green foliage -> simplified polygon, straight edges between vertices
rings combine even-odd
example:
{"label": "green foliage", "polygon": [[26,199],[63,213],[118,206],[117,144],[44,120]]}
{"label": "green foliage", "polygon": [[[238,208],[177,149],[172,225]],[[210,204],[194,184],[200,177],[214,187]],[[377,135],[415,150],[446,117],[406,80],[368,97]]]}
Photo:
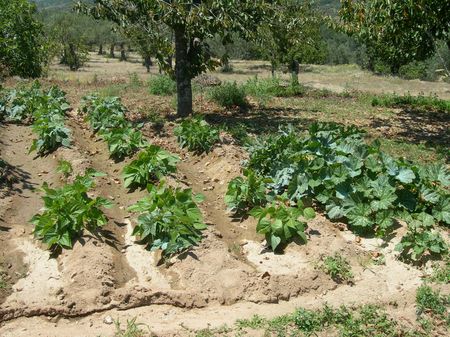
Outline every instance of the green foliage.
{"label": "green foliage", "polygon": [[70,131],[64,124],[64,117],[60,115],[46,115],[42,114],[33,124],[32,129],[38,136],[38,138],[34,140],[30,148],[29,153],[36,151],[40,155],[44,155],[50,153],[55,150],[61,145],[66,147],[70,147]]}
{"label": "green foliage", "polygon": [[220,141],[219,130],[210,125],[200,116],[196,116],[185,120],[173,130],[181,147],[198,154],[211,151],[213,146]]}
{"label": "green foliage", "polygon": [[63,174],[64,178],[68,179],[67,178],[73,173],[73,168],[70,162],[65,160],[59,160],[58,163],[57,168],[57,172]]}
{"label": "green foliage", "polygon": [[[381,237],[392,231],[395,219],[412,220],[408,217],[414,213],[414,219],[419,219],[418,214],[425,213],[432,217],[436,223],[450,224],[450,201],[448,189],[450,185],[450,175],[445,165],[437,164],[422,166],[403,160],[397,160],[381,152],[377,141],[370,145],[364,141],[363,133],[354,127],[342,127],[332,124],[313,124],[306,134],[299,134],[293,128],[282,130],[279,134],[260,139],[249,147],[249,158],[245,167],[252,170],[259,176],[272,179],[269,190],[279,195],[285,194],[291,200],[311,199],[319,205],[323,205],[329,218],[334,219],[346,219],[352,230],[362,234],[373,233]],[[426,227],[425,231],[429,232],[432,228]]]}
{"label": "green foliage", "polygon": [[353,278],[353,275],[350,264],[341,254],[335,253],[334,255],[326,256],[321,260],[320,268],[332,278],[336,282],[340,283],[345,281],[350,283]]}
{"label": "green foliage", "polygon": [[137,317],[135,317],[129,320],[127,318],[127,322],[125,330],[122,329],[120,321],[116,320],[114,323],[116,331],[115,332],[114,337],[144,337],[146,334],[143,329],[141,329],[142,325],[148,328],[148,326],[142,323],[137,323]]}
{"label": "green foliage", "polygon": [[306,93],[306,88],[300,84],[296,84],[290,83],[287,85],[283,85],[278,77],[274,77],[263,79],[259,79],[255,77],[246,82],[244,86],[245,92],[249,95],[255,97],[260,105],[266,105],[272,97],[290,97],[301,96]]}
{"label": "green foliage", "polygon": [[126,120],[125,116],[126,110],[118,97],[101,97],[95,95],[84,97],[80,111],[86,114],[86,119],[89,123],[92,129],[97,132],[103,140],[107,142],[109,151],[112,158],[120,160],[133,154],[141,148],[145,147],[148,143],[144,140],[141,132],[134,129],[131,123]]}
{"label": "green foliage", "polygon": [[419,61],[424,60],[434,53],[436,46],[435,40],[448,38],[449,28],[449,14],[450,6],[447,2],[439,0],[425,0],[411,2],[379,0],[367,1],[344,0],[340,12],[341,22],[341,29],[354,36],[367,46],[369,57],[373,60],[377,58],[390,66],[393,73],[397,73],[400,67],[414,60]]}
{"label": "green foliage", "polygon": [[441,265],[437,263],[436,262],[433,266],[433,272],[430,278],[431,281],[445,284],[449,284],[450,282],[450,256],[448,255],[444,258],[444,263]]}
{"label": "green foliage", "polygon": [[94,187],[94,177],[103,175],[93,170],[88,170],[84,176],[77,176],[72,184],[68,184],[61,188],[57,189],[51,189],[46,182],[41,189],[47,194],[43,197],[44,207],[42,214],[37,214],[31,219],[31,223],[35,225],[34,233],[36,237],[44,242],[51,248],[58,246],[62,248],[72,248],[74,239],[82,234],[83,229],[93,231],[107,223],[107,218],[102,212],[101,207],[110,207],[111,203],[106,199],[98,197],[93,199],[88,196],[88,191]]}
{"label": "green foliage", "polygon": [[259,79],[259,78],[255,76],[247,81],[244,86],[246,93],[251,96],[256,98],[260,105],[265,105],[269,102],[272,97],[276,96],[280,96],[281,86],[279,77],[272,77],[263,79]]}
{"label": "green foliage", "polygon": [[144,140],[141,132],[134,129],[130,124],[127,124],[123,127],[118,127],[107,130],[102,131],[99,133],[101,138],[107,143],[110,154],[111,157],[120,160],[124,159],[126,157],[130,156],[136,152],[141,148],[145,147],[149,144]]}
{"label": "green foliage", "polygon": [[399,325],[394,319],[390,318],[382,308],[372,305],[367,305],[353,309],[343,306],[337,309],[325,305],[322,309],[314,310],[299,308],[292,314],[285,315],[269,320],[259,316],[255,316],[249,320],[240,320],[236,324],[238,330],[248,329],[259,330],[263,330],[265,336],[319,336],[338,335],[344,337],[369,337],[378,336],[382,337],[405,336],[425,336],[410,329]]}
{"label": "green foliage", "polygon": [[298,238],[306,244],[307,239],[305,232],[307,225],[305,222],[299,220],[300,216],[307,220],[313,219],[315,216],[315,211],[311,208],[304,208],[302,203],[298,202],[296,206],[292,208],[289,204],[289,201],[282,199],[272,202],[272,204],[263,208],[259,207],[254,208],[248,213],[259,221],[256,229],[258,233],[265,235],[267,243],[275,252],[280,244],[285,244],[295,238]]}
{"label": "green foliage", "polygon": [[419,214],[415,214],[408,216],[408,231],[405,236],[403,236],[400,243],[396,246],[396,250],[399,251],[403,259],[407,260],[411,260],[415,262],[420,262],[425,257],[436,255],[436,256],[447,255],[448,253],[448,246],[445,241],[437,231],[433,231],[435,220],[432,215],[425,213],[421,213]]}
{"label": "green foliage", "polygon": [[42,75],[44,66],[48,63],[48,48],[42,25],[35,17],[36,11],[36,6],[32,3],[26,0],[0,0],[0,33],[0,68],[6,67],[6,73],[10,75],[15,75],[23,77],[29,77],[36,78]]}
{"label": "green foliage", "polygon": [[412,96],[409,94],[404,96],[392,95],[387,95],[377,96],[373,97],[372,102],[372,106],[398,107],[405,108],[412,108],[421,109],[429,111],[435,111],[445,113],[450,113],[450,100],[444,100],[434,96]]}
{"label": "green foliage", "polygon": [[24,123],[30,120],[32,121],[49,114],[64,116],[66,111],[70,108],[66,100],[64,92],[57,87],[52,87],[47,91],[42,90],[40,83],[38,81],[34,81],[30,87],[20,87],[16,89],[6,90],[5,91],[2,96],[2,108],[6,121],[13,122],[22,122]]}
{"label": "green foliage", "polygon": [[227,82],[221,85],[211,88],[209,95],[212,100],[220,106],[228,109],[232,108],[237,107],[244,109],[248,108],[248,104],[244,87],[239,85],[235,82],[231,83]]}
{"label": "green foliage", "polygon": [[266,179],[259,177],[251,170],[244,170],[244,177],[237,177],[231,180],[228,185],[228,189],[224,200],[228,208],[232,211],[237,213],[249,210],[256,206],[263,206],[267,203],[266,188],[266,184],[270,183],[271,179]]}
{"label": "green foliage", "polygon": [[115,128],[122,127],[126,124],[125,116],[126,110],[122,104],[120,98],[116,97],[100,97],[96,95],[91,95],[83,98],[80,109],[82,113],[86,114],[86,118],[92,129],[96,132],[103,130],[107,130]]}
{"label": "green foliage", "polygon": [[447,321],[447,325],[450,325],[450,316],[448,313],[448,309],[450,306],[450,295],[441,295],[439,291],[435,291],[430,286],[424,285],[417,289],[416,296],[417,309],[419,316],[425,313],[430,314],[430,315]]}
{"label": "green foliage", "polygon": [[161,249],[164,256],[168,256],[182,252],[198,244],[201,240],[202,236],[201,231],[207,227],[203,222],[201,212],[196,203],[202,202],[204,198],[202,195],[193,195],[191,189],[171,188],[162,180],[158,186],[148,185],[147,188],[149,195],[129,208],[130,211],[140,213],[133,234],[139,236],[142,243],[146,244],[149,249],[154,250]]}
{"label": "green foliage", "polygon": [[64,126],[65,113],[70,108],[65,98],[65,93],[57,87],[52,87],[47,91],[42,90],[39,82],[35,81],[29,88],[25,87],[8,91],[3,98],[3,105],[2,109],[7,121],[22,122],[33,121],[32,129],[37,134],[38,138],[34,140],[29,152],[37,151],[39,155],[47,154],[55,150],[61,145],[68,147],[70,144],[70,130]]}
{"label": "green foliage", "polygon": [[131,187],[145,187],[150,183],[159,180],[169,173],[173,173],[176,172],[176,164],[180,161],[179,157],[170,153],[155,145],[149,145],[145,150],[138,154],[138,158],[130,163],[130,164],[124,167],[123,174],[124,184],[126,188]]}
{"label": "green foliage", "polygon": [[148,83],[149,89],[150,94],[154,95],[163,96],[169,96],[175,94],[177,89],[176,87],[176,83],[170,76],[166,75],[160,75],[162,76],[157,76],[151,77]]}
{"label": "green foliage", "polygon": [[321,21],[321,17],[309,1],[280,0],[275,2],[274,6],[275,10],[271,18],[258,27],[257,32],[257,40],[263,57],[271,62],[273,72],[280,65],[287,65],[292,75],[292,83],[295,87],[298,83],[299,63],[319,63],[325,58],[326,50],[320,31]]}

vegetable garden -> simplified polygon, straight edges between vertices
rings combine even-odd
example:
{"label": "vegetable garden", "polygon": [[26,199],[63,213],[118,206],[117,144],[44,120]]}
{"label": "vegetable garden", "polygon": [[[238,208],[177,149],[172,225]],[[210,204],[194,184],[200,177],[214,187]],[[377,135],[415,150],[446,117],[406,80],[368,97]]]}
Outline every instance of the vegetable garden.
{"label": "vegetable garden", "polygon": [[[394,295],[395,301],[409,302],[389,286],[383,295],[373,289],[377,282],[392,282],[404,286],[407,293],[414,288],[422,272],[431,266],[441,266],[448,257],[448,227],[450,223],[450,173],[445,163],[421,164],[386,154],[378,139],[367,139],[365,131],[355,126],[316,122],[303,129],[290,125],[269,134],[241,136],[237,130],[215,123],[207,114],[165,123],[165,134],[156,133],[148,122],[136,119],[118,97],[92,92],[70,103],[65,94],[58,86],[47,87],[35,82],[30,85],[2,90],[0,98],[0,118],[5,141],[1,146],[0,180],[4,194],[2,216],[7,224],[20,223],[13,231],[1,231],[5,243],[4,252],[12,251],[23,257],[20,265],[28,272],[6,278],[12,283],[2,291],[0,314],[2,322],[40,316],[71,318],[118,310],[128,310],[156,305],[173,307],[177,310],[208,310],[225,304],[249,315],[239,305],[248,303],[252,309],[272,303],[297,303],[303,298],[336,301],[346,291],[356,297],[368,292],[386,302]],[[249,107],[246,95],[256,99],[261,106],[267,105],[268,92],[277,97],[304,95],[306,88],[284,88],[276,81],[264,83],[254,79],[241,87],[235,83],[212,89],[208,97],[229,109],[239,106],[234,99]],[[439,102],[439,109],[446,109],[438,100],[380,97],[372,101],[373,105],[433,104]],[[28,172],[11,179],[9,169],[15,166]],[[38,273],[53,280],[44,287]],[[226,99],[228,89],[239,97]],[[302,313],[316,319],[323,313]],[[29,201],[19,200],[23,194]],[[21,305],[29,297],[31,303]],[[12,263],[7,257],[2,263]]]}

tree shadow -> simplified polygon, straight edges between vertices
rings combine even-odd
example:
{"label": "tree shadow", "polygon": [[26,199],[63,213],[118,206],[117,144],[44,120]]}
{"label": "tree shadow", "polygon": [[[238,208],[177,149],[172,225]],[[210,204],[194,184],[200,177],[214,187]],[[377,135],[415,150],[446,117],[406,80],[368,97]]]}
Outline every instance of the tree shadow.
{"label": "tree shadow", "polygon": [[[230,115],[226,115],[218,112],[206,114],[205,118],[211,125],[224,125],[231,127],[239,125],[244,126],[247,131],[257,135],[276,132],[282,127],[291,125],[301,130],[307,130],[311,124],[317,121],[314,115],[320,111],[317,110],[304,108],[282,107],[265,107],[263,108],[255,109],[248,113],[235,113]],[[311,117],[305,117],[305,112],[310,116]]]}
{"label": "tree shadow", "polygon": [[395,118],[386,119],[374,118],[371,123],[370,127],[377,129],[385,136],[389,138],[405,140],[415,144],[424,144],[428,147],[435,148],[447,148],[450,143],[450,133],[449,129],[450,121],[450,114],[446,113],[414,108],[404,108],[397,114]]}
{"label": "tree shadow", "polygon": [[13,166],[3,160],[3,165],[0,169],[0,188],[1,192],[0,195],[5,198],[14,194],[22,194],[24,190],[34,190],[36,185],[36,184],[31,182],[31,176],[29,172],[23,170],[21,166]]}

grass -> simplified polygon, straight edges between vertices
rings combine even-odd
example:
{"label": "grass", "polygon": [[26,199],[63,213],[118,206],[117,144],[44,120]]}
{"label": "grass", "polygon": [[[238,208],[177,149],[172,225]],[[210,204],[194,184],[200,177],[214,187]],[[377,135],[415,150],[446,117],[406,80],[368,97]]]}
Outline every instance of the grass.
{"label": "grass", "polygon": [[446,256],[442,264],[436,263],[433,266],[433,271],[429,279],[433,282],[446,284],[450,284],[450,257]]}
{"label": "grass", "polygon": [[338,253],[336,253],[333,255],[323,257],[321,261],[318,266],[322,270],[331,277],[334,281],[338,283],[347,282],[351,282],[354,276],[353,275],[350,264],[343,256]]}
{"label": "grass", "polygon": [[166,75],[162,75],[160,76],[155,76],[151,78],[148,82],[149,92],[150,94],[160,96],[170,96],[176,93],[176,84],[174,80],[170,77]]}
{"label": "grass", "polygon": [[397,107],[404,107],[427,110],[435,111],[445,113],[450,113],[450,100],[442,100],[435,96],[427,96],[421,95],[417,96],[413,96],[409,94],[400,96],[394,94],[390,95],[386,95],[376,96],[372,99],[372,106]]}
{"label": "grass", "polygon": [[229,109],[236,107],[243,109],[247,109],[249,105],[246,97],[246,93],[245,88],[241,85],[239,85],[235,82],[227,82],[221,85],[211,88],[209,94],[210,99],[222,107]]}
{"label": "grass", "polygon": [[433,290],[430,286],[424,285],[419,287],[416,294],[417,312],[418,310],[419,317],[424,314],[427,314],[432,317],[447,321],[447,325],[450,326],[450,314],[447,312],[450,307],[450,295],[441,295],[439,291]]}
{"label": "grass", "polygon": [[116,331],[115,332],[114,337],[140,337],[149,336],[149,334],[144,331],[141,327],[147,327],[148,330],[148,326],[142,323],[137,323],[137,318],[135,317],[130,320],[127,320],[126,328],[122,330],[121,323],[117,320],[114,322]]}
{"label": "grass", "polygon": [[443,329],[442,324],[449,324],[450,320],[448,312],[450,296],[445,296],[425,285],[418,288],[416,297],[417,311],[416,322],[409,326],[403,326],[397,320],[390,316],[386,308],[371,304],[355,307],[342,306],[337,309],[326,304],[321,309],[314,309],[298,308],[292,313],[279,316],[272,319],[268,319],[259,315],[255,315],[249,319],[243,319],[236,321],[233,328],[207,329],[198,331],[195,337],[232,336],[272,336],[276,337],[327,336],[356,337],[399,337],[423,337],[443,335]]}

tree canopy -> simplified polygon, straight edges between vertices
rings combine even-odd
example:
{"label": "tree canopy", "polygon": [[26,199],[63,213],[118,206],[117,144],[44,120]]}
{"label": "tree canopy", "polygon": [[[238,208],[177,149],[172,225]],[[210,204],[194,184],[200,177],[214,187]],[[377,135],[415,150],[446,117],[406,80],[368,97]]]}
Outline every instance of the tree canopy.
{"label": "tree canopy", "polygon": [[[137,29],[145,32],[152,41],[155,47],[155,56],[161,68],[174,77],[177,82],[178,105],[177,112],[179,116],[186,116],[192,113],[192,93],[191,80],[196,76],[217,66],[218,62],[212,58],[207,40],[218,34],[224,43],[231,42],[234,31],[244,38],[249,38],[256,30],[261,21],[268,16],[273,1],[254,0],[250,1],[228,0],[224,1],[214,0],[173,0],[169,1],[147,0],[95,0],[93,6],[83,3],[78,3],[77,9],[89,14],[98,19],[102,18],[110,20],[125,28],[125,32]],[[174,70],[169,59],[171,55],[175,55],[176,64]],[[167,30],[171,33],[168,37]]]}
{"label": "tree canopy", "polygon": [[26,0],[0,0],[0,64],[2,68],[6,68],[6,72],[10,75],[16,75],[24,77],[38,77],[42,74],[44,67],[48,60],[47,53],[47,45],[42,25],[35,17],[36,9],[35,5]]}
{"label": "tree canopy", "polygon": [[432,55],[436,49],[436,39],[445,39],[450,47],[450,1],[436,0],[416,0],[412,1],[398,0],[364,0],[360,1],[350,0],[343,0],[340,15],[342,27],[347,33],[355,36],[366,45],[370,56],[378,58],[390,65],[393,73],[397,73],[401,66],[410,62],[424,60]]}

